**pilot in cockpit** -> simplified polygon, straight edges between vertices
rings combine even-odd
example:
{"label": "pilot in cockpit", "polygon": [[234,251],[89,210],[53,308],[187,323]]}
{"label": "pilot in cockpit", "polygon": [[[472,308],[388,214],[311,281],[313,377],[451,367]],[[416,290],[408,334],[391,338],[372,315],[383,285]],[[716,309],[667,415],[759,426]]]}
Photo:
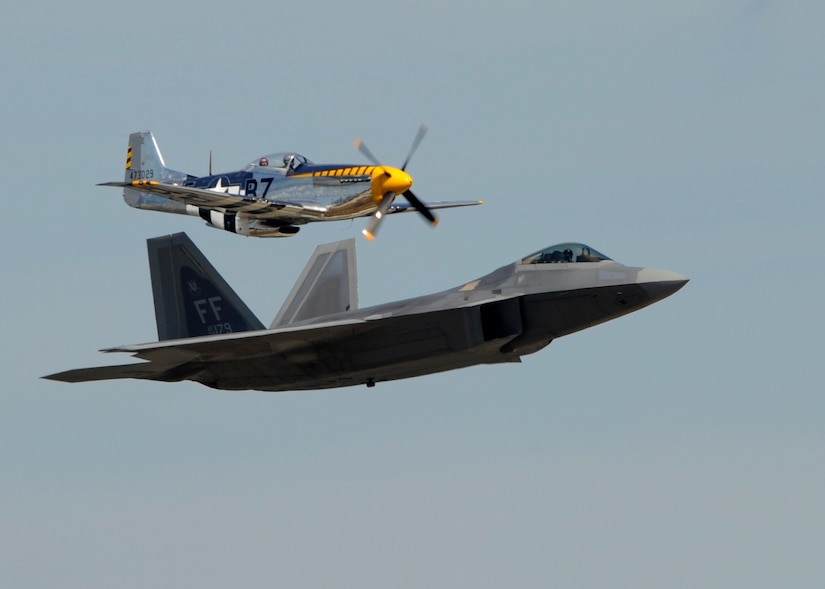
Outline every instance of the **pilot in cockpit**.
{"label": "pilot in cockpit", "polygon": [[296,159],[294,154],[288,154],[283,157],[284,166],[288,171],[296,169],[300,163]]}
{"label": "pilot in cockpit", "polygon": [[267,158],[265,157],[261,157],[263,158],[260,158],[258,165],[262,167],[266,167],[269,166],[269,163]]}

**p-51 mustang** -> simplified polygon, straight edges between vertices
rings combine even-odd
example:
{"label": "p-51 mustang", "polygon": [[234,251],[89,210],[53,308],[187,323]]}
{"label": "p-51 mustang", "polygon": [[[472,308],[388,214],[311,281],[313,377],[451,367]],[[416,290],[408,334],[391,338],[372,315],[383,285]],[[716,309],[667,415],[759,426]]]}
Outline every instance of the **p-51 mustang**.
{"label": "p-51 mustang", "polygon": [[[123,187],[124,201],[136,208],[199,216],[210,226],[247,236],[266,237],[286,237],[295,235],[303,224],[319,221],[330,221],[372,216],[362,234],[372,240],[384,215],[416,210],[434,226],[438,222],[431,210],[482,204],[482,201],[454,201],[425,204],[410,190],[414,179],[406,172],[407,164],[426,132],[426,126],[421,126],[402,168],[381,165],[361,141],[356,139],[356,146],[373,164],[316,164],[298,153],[277,153],[258,158],[241,170],[225,173],[199,177],[167,168],[153,134],[149,131],[132,133],[129,138],[124,182],[105,182],[102,186]],[[407,202],[395,201],[400,194]]]}
{"label": "p-51 mustang", "polygon": [[159,342],[118,347],[103,351],[130,353],[147,362],[70,370],[45,377],[54,380],[69,382],[130,378],[170,382],[191,380],[216,389],[278,391],[320,389],[401,379],[481,364],[519,362],[521,357],[544,348],[554,339],[633,312],[676,293],[688,279],[671,271],[623,266],[585,245],[571,243],[548,247],[478,279],[443,292],[358,310],[354,238],[318,247],[270,327],[265,328],[184,233],[147,240]]}

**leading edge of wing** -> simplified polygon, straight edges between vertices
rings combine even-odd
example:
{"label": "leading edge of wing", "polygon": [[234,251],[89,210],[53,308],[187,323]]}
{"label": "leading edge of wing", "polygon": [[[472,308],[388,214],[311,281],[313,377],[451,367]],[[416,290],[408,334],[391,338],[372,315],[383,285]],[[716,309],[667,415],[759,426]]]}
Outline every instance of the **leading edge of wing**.
{"label": "leading edge of wing", "polygon": [[117,379],[180,380],[179,369],[191,362],[215,362],[239,360],[265,356],[280,352],[287,352],[322,342],[329,342],[352,335],[354,331],[370,321],[348,319],[314,324],[307,326],[286,328],[167,340],[150,343],[122,346],[100,350],[104,352],[125,352],[147,361],[128,364],[73,369],[44,376],[45,379],[72,383]]}
{"label": "leading edge of wing", "polygon": [[151,379],[167,371],[169,367],[161,366],[151,362],[139,362],[139,363],[72,369],[44,376],[42,378],[50,380],[71,383],[131,378],[138,379]]}
{"label": "leading edge of wing", "polygon": [[327,339],[350,334],[355,326],[369,323],[363,319],[345,319],[300,326],[294,326],[248,332],[243,332],[167,340],[156,342],[120,346],[99,350],[106,353],[116,352],[131,353],[137,357],[153,361],[176,362],[195,360],[229,360],[237,358],[271,354],[280,344],[292,341],[308,342]]}
{"label": "leading edge of wing", "polygon": [[309,206],[302,203],[289,201],[272,201],[263,199],[251,200],[225,192],[161,183],[154,181],[141,180],[130,182],[105,182],[97,185],[104,186],[127,188],[156,195],[185,204],[199,207],[254,214],[265,217],[269,214],[273,216],[310,212],[317,213],[326,211],[325,207]]}
{"label": "leading edge of wing", "polygon": [[[426,205],[430,210],[475,206],[484,204],[484,200],[476,200],[472,201],[445,201],[427,202]],[[410,203],[397,200],[388,208],[388,213],[400,213],[416,211],[415,207]]]}

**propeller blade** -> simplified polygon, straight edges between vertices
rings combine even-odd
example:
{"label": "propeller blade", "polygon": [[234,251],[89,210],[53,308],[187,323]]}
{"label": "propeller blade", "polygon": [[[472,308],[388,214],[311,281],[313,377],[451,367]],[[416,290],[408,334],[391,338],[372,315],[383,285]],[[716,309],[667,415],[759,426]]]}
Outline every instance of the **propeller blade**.
{"label": "propeller blade", "polygon": [[355,148],[363,154],[369,160],[374,164],[380,166],[381,164],[378,160],[366,146],[363,142],[359,136],[354,143]]}
{"label": "propeller blade", "polygon": [[411,190],[406,190],[403,195],[417,211],[421,214],[434,226],[438,224],[438,219],[431,211],[421,200],[417,198]]}
{"label": "propeller blade", "polygon": [[378,208],[372,216],[366,228],[361,233],[369,240],[374,240],[379,226],[396,195],[392,193],[387,193],[382,200],[382,201]]}
{"label": "propeller blade", "polygon": [[428,128],[426,124],[421,124],[412,145],[406,158],[400,170],[405,170],[412,156],[417,149],[427,132]]}
{"label": "propeller blade", "polygon": [[[381,198],[377,209],[373,214],[367,226],[362,232],[367,239],[373,240],[380,224],[398,193],[402,194],[414,208],[434,226],[438,224],[438,219],[432,212],[409,188],[412,184],[412,179],[406,173],[406,168],[417,149],[428,131],[428,127],[423,123],[419,128],[413,141],[407,156],[401,168],[392,168],[384,167],[359,137],[354,142],[355,148],[374,164],[382,168],[373,171],[372,191],[376,203]],[[392,174],[387,170],[393,170]]]}

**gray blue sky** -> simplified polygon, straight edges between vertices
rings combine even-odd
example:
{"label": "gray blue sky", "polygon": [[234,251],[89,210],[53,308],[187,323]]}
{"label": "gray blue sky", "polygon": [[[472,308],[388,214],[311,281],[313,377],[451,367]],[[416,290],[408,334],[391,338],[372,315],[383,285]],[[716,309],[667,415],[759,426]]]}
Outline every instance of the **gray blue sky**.
{"label": "gray blue sky", "polygon": [[[814,1],[550,2],[326,2],[311,3],[206,3],[193,10],[158,2],[6,7],[0,37],[0,148],[6,205],[0,219],[3,336],[0,402],[0,579],[1,587],[490,587],[816,587],[825,582],[825,440],[822,383],[823,277],[815,258],[825,247],[823,141],[825,134],[825,7]],[[129,132],[152,129],[170,167],[203,174],[212,150],[215,169],[236,169],[262,153],[294,149],[317,161],[363,161],[351,144],[359,134],[383,161],[400,164],[421,121],[431,129],[409,167],[423,200],[483,198],[485,207],[444,212],[435,231],[411,215],[388,218],[376,243],[357,243],[362,306],[452,287],[554,242],[583,241],[623,263],[672,269],[692,278],[679,294],[641,312],[560,340],[518,365],[474,368],[368,388],[281,394],[217,392],[192,383],[112,382],[70,385],[39,380],[41,374],[122,360],[97,353],[101,347],[156,340],[144,239],[184,230],[265,323],[273,317],[316,244],[359,235],[363,221],[309,226],[296,238],[270,241],[241,238],[203,227],[197,219],[129,209],[116,190],[94,186],[120,177]]]}

